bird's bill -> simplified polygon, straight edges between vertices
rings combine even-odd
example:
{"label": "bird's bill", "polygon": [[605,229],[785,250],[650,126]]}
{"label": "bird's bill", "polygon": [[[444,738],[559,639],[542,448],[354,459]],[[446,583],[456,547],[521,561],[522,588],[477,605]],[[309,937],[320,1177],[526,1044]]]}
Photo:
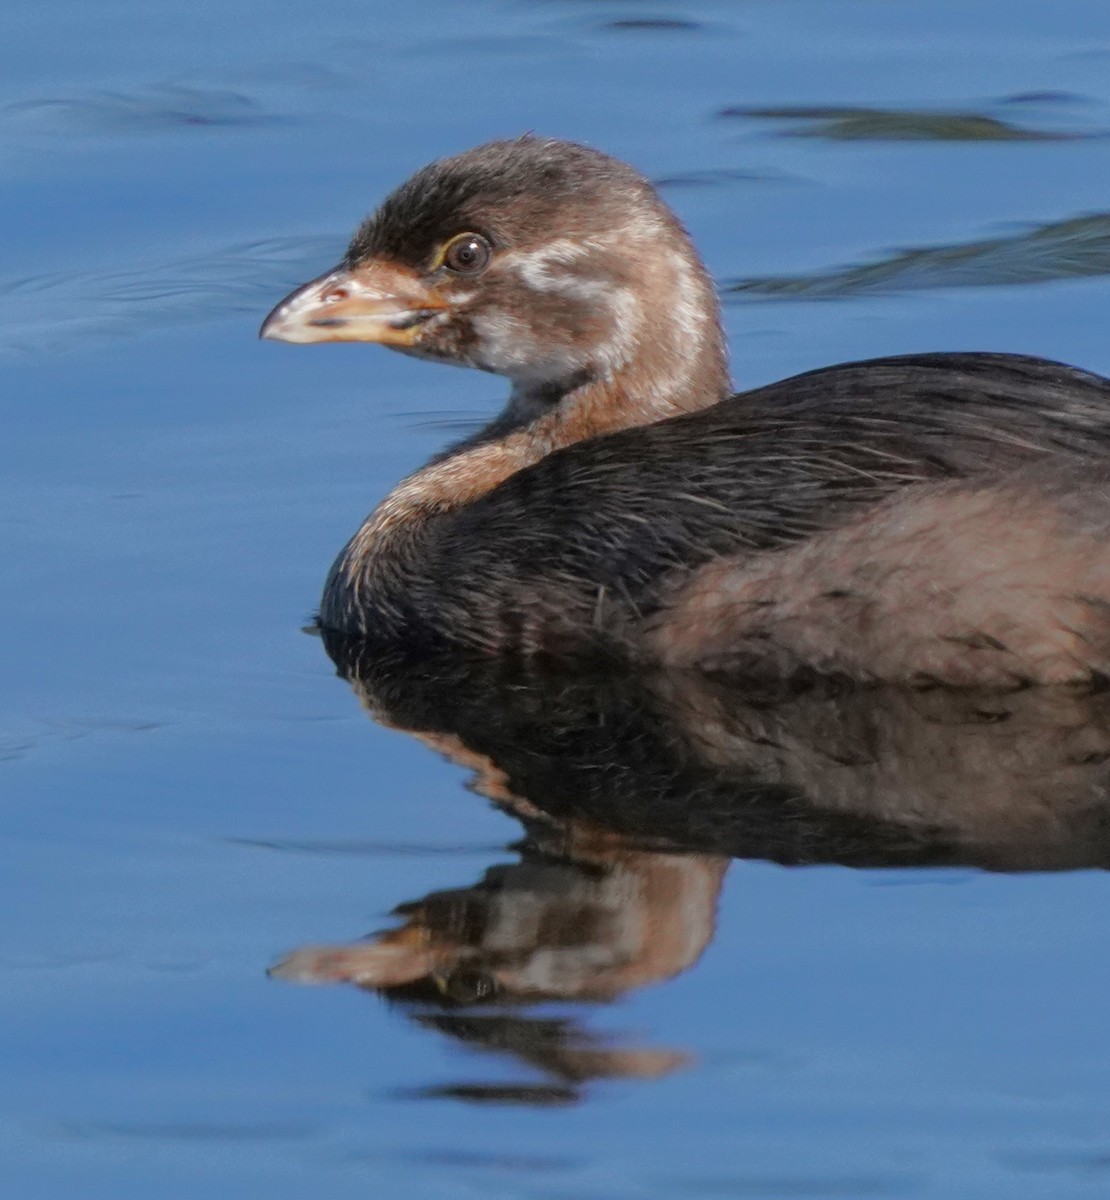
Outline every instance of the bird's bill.
{"label": "bird's bill", "polygon": [[262,338],[301,344],[348,341],[369,342],[393,346],[412,346],[424,322],[448,306],[445,301],[428,288],[414,273],[396,264],[374,261],[351,268],[339,267],[295,290],[278,304],[265,319],[259,332]]}

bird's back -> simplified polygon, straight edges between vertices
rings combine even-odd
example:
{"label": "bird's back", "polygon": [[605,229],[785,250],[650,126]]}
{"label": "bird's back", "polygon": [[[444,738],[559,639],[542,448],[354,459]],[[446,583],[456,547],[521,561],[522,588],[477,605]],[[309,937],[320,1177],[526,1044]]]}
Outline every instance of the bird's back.
{"label": "bird's back", "polygon": [[652,613],[677,578],[723,556],[749,556],[787,546],[865,513],[904,488],[933,481],[977,478],[1042,461],[1099,462],[1110,445],[1110,380],[1054,363],[1020,356],[937,354],[854,363],[815,371],[728,399],[704,411],[574,444],[515,474],[476,502],[435,523],[407,562],[397,564],[395,600],[411,622],[454,640],[495,649],[565,651],[604,642],[612,627]]}

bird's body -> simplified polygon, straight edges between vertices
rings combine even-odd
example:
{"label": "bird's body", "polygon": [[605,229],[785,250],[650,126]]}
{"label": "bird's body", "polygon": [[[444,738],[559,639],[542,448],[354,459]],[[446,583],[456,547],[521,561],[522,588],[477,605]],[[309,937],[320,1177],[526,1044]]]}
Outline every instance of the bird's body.
{"label": "bird's body", "polygon": [[[935,354],[840,365],[728,397],[723,340],[711,285],[684,232],[644,179],[616,160],[566,143],[525,139],[492,145],[426,169],[398,191],[358,233],[344,265],[279,305],[263,331],[288,341],[373,340],[413,353],[505,373],[515,384],[508,408],[489,427],[402,482],[368,518],[336,561],[325,588],[319,619],[326,628],[407,645],[456,642],[500,653],[565,655],[612,651],[646,661],[743,670],[831,669],[862,679],[1023,682],[1086,677],[1110,667],[1110,637],[1102,647],[1104,608],[1110,607],[1110,514],[1075,499],[1102,481],[1110,435],[1110,380],[1058,364],[1009,354]],[[989,555],[1012,533],[1020,547],[1002,566]],[[986,576],[1008,584],[989,588],[966,561],[981,554]],[[1075,562],[1085,562],[1084,603],[1076,607]],[[943,532],[963,516],[949,562]],[[956,592],[977,594],[979,604],[953,604]],[[889,649],[909,642],[922,649],[893,656]],[[1045,636],[1054,621],[1074,636]]]}

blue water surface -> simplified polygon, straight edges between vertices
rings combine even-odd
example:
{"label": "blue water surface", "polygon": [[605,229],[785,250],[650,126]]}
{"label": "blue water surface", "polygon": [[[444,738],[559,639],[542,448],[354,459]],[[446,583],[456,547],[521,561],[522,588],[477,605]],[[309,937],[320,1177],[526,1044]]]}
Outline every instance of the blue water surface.
{"label": "blue water surface", "polygon": [[333,553],[389,485],[498,404],[499,381],[359,347],[296,349],[256,341],[259,319],[287,289],[332,264],[356,223],[384,192],[434,156],[528,129],[589,142],[632,161],[663,186],[721,283],[738,384],[753,385],[828,362],[927,349],[1024,350],[1110,373],[1110,7],[1102,0],[478,0],[468,3],[47,0],[9,10],[0,44],[0,363],[4,435],[0,440],[0,830],[0,1141],[5,1191],[49,1200],[145,1197],[529,1197],[780,1196],[1061,1197],[1102,1195],[1110,1177],[1109,882],[1101,871],[1016,875],[936,868],[908,872],[734,862],[724,884],[713,943],[693,970],[610,1005],[569,1006],[598,1035],[675,1049],[686,1064],[657,1078],[595,1080],[568,1103],[468,1103],[447,1085],[535,1083],[537,1071],[513,1055],[461,1044],[354,987],[303,988],[266,978],[266,966],[298,944],[349,941],[386,924],[395,904],[469,882],[511,854],[520,826],[465,789],[467,773],[401,732],[372,723],[304,626]]}

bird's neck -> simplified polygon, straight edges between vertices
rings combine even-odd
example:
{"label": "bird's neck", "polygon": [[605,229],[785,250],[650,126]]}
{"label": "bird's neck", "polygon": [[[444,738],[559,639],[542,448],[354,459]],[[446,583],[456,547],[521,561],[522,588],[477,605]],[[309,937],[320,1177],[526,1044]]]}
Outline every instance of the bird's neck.
{"label": "bird's neck", "polygon": [[517,379],[505,410],[478,433],[441,454],[394,489],[371,519],[380,516],[379,526],[392,524],[402,512],[417,509],[417,515],[448,511],[474,502],[513,474],[574,443],[634,427],[651,424],[713,405],[730,393],[726,345],[713,285],[697,259],[682,265],[685,290],[671,286],[676,298],[657,318],[636,313],[624,324],[633,330],[619,347],[613,346],[569,380],[556,384]]}
{"label": "bird's neck", "polygon": [[420,470],[403,480],[375,511],[364,529],[370,538],[385,533],[396,523],[468,506],[515,473],[537,463],[551,453],[578,442],[638,426],[651,424],[718,403],[729,391],[724,352],[707,355],[687,374],[650,371],[652,355],[612,378],[588,378],[564,389],[516,387],[504,411],[474,436],[444,452]]}
{"label": "bird's neck", "polygon": [[400,570],[419,554],[423,536],[444,516],[473,504],[507,479],[566,446],[625,429],[654,423],[716,404],[729,393],[726,352],[714,298],[703,310],[707,319],[695,326],[673,323],[664,330],[645,329],[645,335],[618,370],[606,374],[590,371],[560,387],[517,384],[504,411],[477,434],[448,450],[397,485],[368,518],[337,560],[326,590],[321,617],[328,624],[328,607],[340,604],[347,618],[337,623],[348,626],[352,615],[373,606],[372,596],[384,570]]}

